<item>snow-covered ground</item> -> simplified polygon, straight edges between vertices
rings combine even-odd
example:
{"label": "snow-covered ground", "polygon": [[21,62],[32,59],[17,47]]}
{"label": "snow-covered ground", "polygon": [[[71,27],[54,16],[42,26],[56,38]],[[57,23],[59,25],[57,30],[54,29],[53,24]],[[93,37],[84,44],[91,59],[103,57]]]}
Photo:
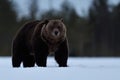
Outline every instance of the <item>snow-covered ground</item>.
{"label": "snow-covered ground", "polygon": [[19,68],[12,68],[11,63],[11,58],[9,57],[0,57],[0,80],[120,80],[120,58],[80,58],[69,58],[68,63],[69,67],[58,67],[57,63],[56,63],[52,57],[48,58],[47,65],[47,67],[36,67],[38,66],[31,68],[23,68],[22,66]]}

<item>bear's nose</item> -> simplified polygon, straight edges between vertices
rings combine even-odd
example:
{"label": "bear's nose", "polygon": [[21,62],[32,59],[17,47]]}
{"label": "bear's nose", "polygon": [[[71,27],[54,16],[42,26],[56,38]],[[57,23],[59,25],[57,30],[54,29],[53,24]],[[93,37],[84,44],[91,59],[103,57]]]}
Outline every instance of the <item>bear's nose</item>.
{"label": "bear's nose", "polygon": [[56,34],[54,35],[58,35],[58,31],[53,32]]}

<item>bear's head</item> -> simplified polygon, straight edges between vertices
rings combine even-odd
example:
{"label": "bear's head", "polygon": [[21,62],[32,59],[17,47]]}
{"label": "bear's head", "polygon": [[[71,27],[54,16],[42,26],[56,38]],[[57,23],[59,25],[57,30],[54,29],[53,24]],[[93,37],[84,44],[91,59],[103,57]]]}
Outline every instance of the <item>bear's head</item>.
{"label": "bear's head", "polygon": [[65,40],[66,36],[66,28],[65,24],[64,24],[62,19],[58,19],[56,20],[48,20],[46,21],[47,23],[48,24],[44,24],[42,28],[41,33],[42,38],[49,47],[50,47],[51,51],[54,51],[59,44],[63,41]]}

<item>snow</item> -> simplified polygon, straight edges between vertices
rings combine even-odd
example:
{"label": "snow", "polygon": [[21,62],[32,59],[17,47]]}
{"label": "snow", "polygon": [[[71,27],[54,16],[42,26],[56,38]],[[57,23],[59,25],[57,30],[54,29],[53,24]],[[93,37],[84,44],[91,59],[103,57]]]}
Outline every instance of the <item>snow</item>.
{"label": "snow", "polygon": [[0,76],[1,74],[0,80],[120,80],[120,58],[84,58],[80,57],[76,58],[69,58],[68,63],[69,67],[58,67],[57,63],[55,62],[54,58],[50,57],[48,59],[47,63],[47,67],[37,67],[37,66],[30,68],[24,68],[23,69],[22,64],[20,68],[13,68],[11,64],[11,57],[0,57]]}

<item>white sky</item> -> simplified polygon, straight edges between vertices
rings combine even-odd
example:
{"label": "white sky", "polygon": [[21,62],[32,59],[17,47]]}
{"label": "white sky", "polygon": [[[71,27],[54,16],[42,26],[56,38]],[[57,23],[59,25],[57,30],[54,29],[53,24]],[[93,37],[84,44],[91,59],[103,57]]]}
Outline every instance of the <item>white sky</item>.
{"label": "white sky", "polygon": [[[88,10],[92,2],[92,0],[67,0],[70,1],[72,3],[76,10],[79,15],[83,16],[87,15]],[[38,3],[41,11],[45,11],[51,9],[49,8],[53,8],[59,10],[61,6],[61,5],[64,0],[38,0],[39,2]],[[16,4],[18,6],[17,10],[18,10],[20,14],[19,13],[20,16],[24,15],[28,15],[28,5],[30,2],[30,0],[13,0]],[[120,0],[109,0],[109,4],[115,4],[113,5],[118,4],[119,1],[120,3]]]}

